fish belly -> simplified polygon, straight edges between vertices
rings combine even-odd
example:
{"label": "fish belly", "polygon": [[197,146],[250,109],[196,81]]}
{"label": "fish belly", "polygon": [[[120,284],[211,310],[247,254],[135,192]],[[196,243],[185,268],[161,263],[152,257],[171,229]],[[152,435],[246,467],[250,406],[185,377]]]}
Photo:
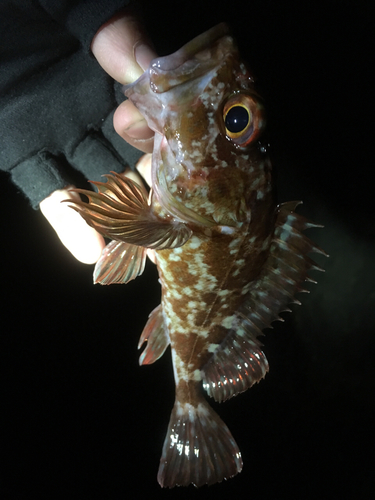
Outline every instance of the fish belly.
{"label": "fish belly", "polygon": [[226,335],[231,319],[239,304],[248,284],[242,276],[245,260],[240,251],[242,239],[234,240],[226,236],[211,239],[207,237],[194,235],[183,247],[167,250],[159,251],[157,260],[162,288],[162,305],[165,325],[168,330],[171,343],[176,385],[181,380],[201,381],[200,370]]}
{"label": "fish belly", "polygon": [[[157,260],[162,288],[162,306],[164,321],[169,333],[176,386],[176,398],[163,448],[158,475],[158,482],[164,487],[193,484],[197,486],[219,482],[240,472],[242,468],[242,458],[237,445],[227,426],[204,399],[201,384],[201,369],[212,355],[213,351],[226,335],[225,318],[230,317],[232,308],[229,304],[239,300],[241,294],[236,290],[230,290],[226,287],[228,271],[232,269],[233,265],[228,258],[231,254],[229,248],[226,252],[220,251],[219,242],[217,246],[204,237],[193,236],[183,247],[158,252]],[[227,252],[227,260],[224,264],[223,256]]]}

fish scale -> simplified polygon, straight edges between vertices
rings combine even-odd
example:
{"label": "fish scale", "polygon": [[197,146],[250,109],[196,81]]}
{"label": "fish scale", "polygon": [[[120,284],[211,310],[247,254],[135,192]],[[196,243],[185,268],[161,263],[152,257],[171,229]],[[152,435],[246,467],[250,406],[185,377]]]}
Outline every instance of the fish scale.
{"label": "fish scale", "polygon": [[[158,481],[162,487],[212,484],[234,476],[242,470],[241,453],[228,428],[206,401],[202,388],[219,403],[239,394],[261,380],[270,369],[258,337],[279,318],[280,312],[289,311],[288,304],[300,302],[293,295],[302,292],[310,270],[321,270],[307,255],[312,252],[324,253],[302,231],[316,226],[294,212],[299,201],[276,205],[271,163],[262,139],[265,125],[263,104],[254,86],[254,80],[243,63],[225,24],[220,24],[190,42],[174,54],[154,60],[147,71],[135,82],[126,87],[125,93],[145,117],[155,134],[153,155],[151,197],[134,181],[114,173],[107,175],[107,183],[93,183],[99,191],[75,190],[88,196],[89,202],[76,201],[71,205],[95,229],[112,240],[105,249],[95,268],[95,282],[104,284],[125,283],[143,273],[147,248],[154,249],[162,290],[161,305],[152,311],[140,338],[138,348],[147,343],[139,359],[140,365],[153,363],[171,346],[176,392],[158,471]],[[234,123],[239,116],[241,127]]]}
{"label": "fish scale", "polygon": [[[211,344],[218,341],[212,331],[212,340],[208,335],[207,330],[223,324],[226,318],[230,317],[236,309],[241,298],[241,293],[244,286],[241,271],[238,275],[236,282],[231,285],[228,274],[236,262],[228,250],[227,265],[223,267],[222,263],[214,262],[208,256],[207,246],[213,241],[207,238],[198,247],[195,236],[192,247],[189,242],[179,249],[178,256],[180,260],[176,261],[173,257],[176,250],[165,250],[157,252],[157,261],[162,288],[163,306],[169,318],[174,318],[169,332],[173,348],[178,352],[179,341],[174,348],[173,336],[176,331],[179,335],[183,331],[186,336],[192,335],[193,339],[197,336],[203,336],[206,344],[205,350],[209,350]],[[222,253],[224,243],[218,237],[215,244]],[[182,261],[186,271],[181,279],[181,265]],[[222,276],[217,271],[216,266],[221,266]],[[231,299],[231,304],[227,303],[229,294]],[[195,297],[192,305],[190,297]],[[193,354],[188,354],[190,359]],[[214,292],[214,298],[210,295]]]}

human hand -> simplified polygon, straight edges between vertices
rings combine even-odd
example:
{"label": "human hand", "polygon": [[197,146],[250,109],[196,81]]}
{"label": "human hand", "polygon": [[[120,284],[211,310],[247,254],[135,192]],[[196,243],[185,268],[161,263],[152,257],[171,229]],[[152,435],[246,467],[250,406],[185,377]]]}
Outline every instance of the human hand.
{"label": "human hand", "polygon": [[[148,67],[152,59],[156,56],[138,19],[131,15],[121,15],[111,20],[100,29],[92,40],[91,49],[97,60],[104,70],[117,81],[123,84],[131,83],[141,76]],[[154,132],[149,129],[144,118],[130,100],[126,100],[119,105],[114,116],[114,127],[117,133],[129,143],[138,149],[146,153],[152,153]]]}
{"label": "human hand", "polygon": [[[155,55],[138,20],[130,14],[124,13],[113,18],[101,27],[93,39],[91,47],[93,54],[105,71],[117,81],[123,84],[129,83],[137,79],[149,65]],[[75,199],[78,195],[67,188],[54,192],[40,203],[40,209],[55,230],[61,241],[72,254],[81,262],[91,264],[98,260],[105,245],[103,237],[92,228],[88,226],[82,218],[66,204],[60,203],[64,199]],[[117,109],[114,116],[114,126],[117,133],[133,146],[147,153],[152,152],[153,142],[153,133],[148,127],[143,117],[130,101],[124,101]],[[144,155],[137,164],[137,168],[146,180],[150,184],[150,175],[151,155]],[[136,175],[129,170],[124,175]]]}

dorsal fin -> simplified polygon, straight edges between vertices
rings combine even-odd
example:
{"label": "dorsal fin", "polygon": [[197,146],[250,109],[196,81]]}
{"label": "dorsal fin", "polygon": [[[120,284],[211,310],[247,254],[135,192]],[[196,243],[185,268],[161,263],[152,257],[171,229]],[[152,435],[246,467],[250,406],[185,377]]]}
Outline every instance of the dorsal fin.
{"label": "dorsal fin", "polygon": [[223,401],[244,391],[263,378],[268,370],[268,363],[257,339],[264,328],[270,327],[272,322],[279,319],[279,313],[288,310],[287,305],[292,302],[295,292],[304,291],[301,286],[304,281],[310,281],[307,273],[311,269],[324,271],[307,256],[311,251],[326,255],[324,251],[317,247],[300,231],[312,227],[320,227],[309,222],[301,216],[293,212],[298,203],[291,202],[279,205],[275,229],[268,258],[258,279],[254,281],[249,291],[245,296],[242,304],[233,319],[232,326],[228,334],[205,366],[202,371],[203,385],[208,394],[218,401]]}

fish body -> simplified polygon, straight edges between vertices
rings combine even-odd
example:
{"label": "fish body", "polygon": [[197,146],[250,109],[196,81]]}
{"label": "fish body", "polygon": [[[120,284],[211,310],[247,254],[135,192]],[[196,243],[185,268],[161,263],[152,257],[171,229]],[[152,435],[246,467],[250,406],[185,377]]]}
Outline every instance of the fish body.
{"label": "fish body", "polygon": [[154,60],[147,71],[134,83],[126,87],[125,93],[145,116],[155,135],[152,169],[152,190],[149,200],[143,188],[117,174],[109,175],[107,183],[95,183],[99,193],[79,190],[89,197],[89,203],[77,202],[73,207],[97,230],[113,240],[106,248],[96,267],[95,280],[104,284],[129,281],[143,271],[147,247],[155,250],[162,291],[161,305],[152,312],[140,339],[139,346],[148,341],[139,362],[145,364],[155,362],[170,344],[176,385],[176,396],[157,477],[162,486],[211,484],[233,476],[242,470],[241,453],[229,430],[203,397],[202,386],[216,401],[223,401],[242,392],[263,378],[268,370],[268,363],[258,338],[287,306],[308,276],[309,269],[319,269],[306,254],[320,251],[301,231],[313,225],[294,212],[297,202],[276,205],[272,176],[272,167],[262,140],[265,124],[263,104],[254,86],[253,78],[242,61],[225,24],[221,24],[196,38],[174,54]]}

